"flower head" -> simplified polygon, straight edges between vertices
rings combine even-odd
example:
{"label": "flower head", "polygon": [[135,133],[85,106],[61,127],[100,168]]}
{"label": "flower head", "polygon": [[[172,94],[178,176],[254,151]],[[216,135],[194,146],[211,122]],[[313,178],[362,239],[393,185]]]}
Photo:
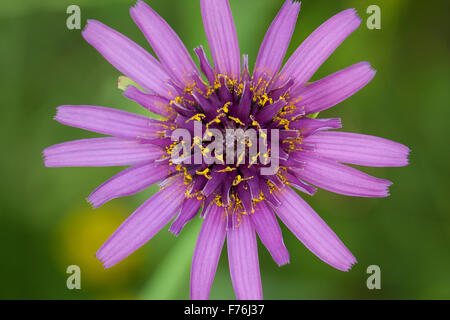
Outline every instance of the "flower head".
{"label": "flower head", "polygon": [[355,93],[370,81],[376,73],[367,62],[358,63],[315,82],[307,84],[313,74],[331,54],[361,23],[354,9],[342,11],[324,23],[303,42],[282,68],[282,63],[290,41],[300,9],[300,2],[287,0],[271,25],[260,48],[254,69],[251,74],[246,54],[241,58],[236,32],[228,0],[201,0],[201,11],[214,65],[210,64],[202,47],[195,48],[200,68],[198,69],[182,42],[169,25],[141,0],[130,11],[132,17],[151,45],[158,59],[124,36],[97,21],[90,20],[82,36],[122,73],[140,86],[128,85],[123,95],[163,118],[159,120],[107,108],[91,106],[60,106],[55,119],[61,123],[110,136],[62,143],[44,150],[45,165],[51,167],[78,166],[131,166],[97,188],[88,198],[95,208],[112,199],[136,193],[159,181],[161,189],[134,212],[99,250],[97,256],[107,268],[113,266],[143,245],[174,218],[169,231],[178,235],[185,224],[199,214],[204,219],[193,257],[191,273],[191,299],[207,299],[226,237],[231,278],[237,299],[261,299],[262,293],[256,239],[256,233],[279,266],[289,263],[289,254],[284,244],[277,217],[291,230],[304,245],[323,261],[340,270],[348,271],[357,260],[328,226],[292,188],[313,196],[318,187],[340,194],[364,197],[386,197],[390,181],[375,178],[342,163],[366,166],[405,166],[408,162],[409,149],[403,145],[377,137],[329,130],[342,128],[340,119],[314,119],[311,115],[332,107]]}

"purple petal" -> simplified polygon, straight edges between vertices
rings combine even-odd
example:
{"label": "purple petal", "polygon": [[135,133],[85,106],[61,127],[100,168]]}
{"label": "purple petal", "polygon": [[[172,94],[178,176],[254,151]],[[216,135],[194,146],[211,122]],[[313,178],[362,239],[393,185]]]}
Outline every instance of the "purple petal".
{"label": "purple petal", "polygon": [[281,266],[289,263],[289,253],[286,248],[283,239],[280,227],[276,218],[273,212],[264,201],[255,204],[255,213],[251,214],[250,217],[254,225],[259,237],[270,253],[277,264]]}
{"label": "purple petal", "polygon": [[356,259],[336,235],[328,226],[306,202],[290,188],[288,186],[278,195],[281,201],[281,205],[275,209],[278,216],[297,238],[313,253],[322,260],[337,269],[344,271],[348,271],[355,262],[356,264]]}
{"label": "purple petal", "polygon": [[278,198],[276,196],[274,192],[268,187],[267,182],[268,180],[263,179],[259,179],[259,185],[260,189],[263,194],[266,201],[272,205],[270,206],[277,207],[280,203],[280,202]]}
{"label": "purple petal", "polygon": [[271,77],[275,76],[278,72],[281,66],[292,36],[300,9],[300,2],[292,2],[292,0],[287,0],[272,23],[266,34],[258,54],[258,57],[255,65],[254,78],[256,82],[260,79],[262,74],[266,74]]}
{"label": "purple petal", "polygon": [[251,120],[250,119],[250,113],[252,105],[251,84],[247,81],[243,83],[243,85],[242,94],[240,99],[238,107],[236,112],[239,119],[245,123],[246,123]]}
{"label": "purple petal", "polygon": [[262,288],[260,274],[257,246],[255,230],[251,220],[248,216],[244,215],[240,217],[240,224],[234,228],[230,228],[227,232],[227,244],[229,265],[231,278],[237,300],[259,300],[263,299]]}
{"label": "purple petal", "polygon": [[285,177],[291,186],[292,186],[296,189],[309,195],[312,196],[316,193],[317,190],[318,189],[308,184],[303,181],[298,177],[297,176],[295,172],[290,169],[287,170],[289,171],[285,173]]}
{"label": "purple petal", "polygon": [[220,74],[218,76],[219,87],[216,92],[217,92],[218,97],[223,101],[229,101],[233,99],[232,94],[229,87],[228,86],[228,77]]}
{"label": "purple petal", "polygon": [[236,176],[236,170],[233,171],[228,173],[225,177],[222,183],[222,200],[224,204],[225,207],[229,206],[230,202],[232,185],[234,180]]}
{"label": "purple petal", "polygon": [[111,64],[122,73],[133,80],[145,89],[165,97],[171,96],[169,87],[166,84],[170,77],[163,69],[159,62],[145,50],[134,42],[118,32],[95,20],[88,20],[88,23],[82,34],[86,41],[92,45]]}
{"label": "purple petal", "polygon": [[96,208],[115,198],[131,195],[141,191],[150,186],[166,178],[170,174],[169,167],[157,166],[153,163],[146,164],[131,167],[119,173],[94,190],[87,200]]}
{"label": "purple petal", "polygon": [[252,198],[255,199],[259,198],[260,196],[259,178],[258,177],[254,171],[249,169],[244,166],[240,169],[242,173],[243,172],[246,178],[252,177],[254,177],[248,180],[247,181],[247,182],[250,192]]}
{"label": "purple petal", "polygon": [[242,58],[243,59],[242,63],[241,78],[241,82],[244,83],[250,80],[249,62],[249,59],[248,54],[244,54]]}
{"label": "purple petal", "polygon": [[297,160],[302,163],[301,169],[291,168],[300,178],[318,187],[332,192],[350,196],[369,197],[384,197],[388,196],[388,187],[392,184],[390,181],[373,177],[358,170],[341,164],[329,159],[317,157],[311,153],[299,152],[290,154]]}
{"label": "purple petal", "polygon": [[312,119],[307,117],[303,117],[290,123],[290,128],[300,130],[301,135],[304,137],[308,136],[318,131],[325,130],[334,129],[338,129],[342,128],[341,119],[337,118],[333,118],[327,119],[323,118],[319,119]]}
{"label": "purple petal", "polygon": [[295,87],[304,86],[310,79],[315,72],[334,51],[353,31],[357,29],[361,22],[354,9],[348,9],[337,14],[324,23],[311,34],[297,49],[284,66],[277,80],[272,87],[276,88],[290,79],[295,79]]}
{"label": "purple petal", "polygon": [[180,208],[184,198],[184,192],[185,188],[182,179],[178,178],[169,185],[155,194],[142,205],[123,223],[97,252],[96,257],[101,261],[106,269],[116,264],[128,256],[151,239],[157,233],[173,218]]}
{"label": "purple petal", "polygon": [[192,261],[190,283],[190,298],[194,300],[204,300],[209,299],[209,295],[216,271],[226,234],[225,229],[225,223],[224,210],[215,205],[212,205],[209,210],[202,225],[197,241]]}
{"label": "purple petal", "polygon": [[156,132],[162,129],[155,121],[147,117],[119,110],[109,108],[93,106],[75,106],[68,105],[58,107],[55,120],[63,124],[74,127],[107,135],[111,135],[126,139],[147,138],[155,138],[159,136]]}
{"label": "purple petal", "polygon": [[45,167],[96,167],[119,166],[130,165],[153,161],[163,156],[164,152],[158,147],[147,144],[141,144],[135,141],[125,140],[117,138],[111,138],[97,138],[77,140],[63,143],[52,146],[43,151]]}
{"label": "purple petal", "polygon": [[372,69],[368,62],[361,62],[339,71],[322,79],[305,86],[291,95],[303,98],[295,105],[302,106],[307,114],[319,112],[334,106],[353,95],[369,83],[375,75],[376,71]]}
{"label": "purple petal", "polygon": [[168,25],[166,21],[162,18],[143,1],[138,1],[135,6],[130,9],[130,13],[133,19],[143,33],[150,44],[169,75],[184,87],[189,84],[189,74],[198,73],[197,69],[192,59],[181,40],[172,28]]}
{"label": "purple petal", "polygon": [[200,68],[202,72],[206,77],[211,85],[214,84],[216,77],[215,71],[214,70],[211,66],[204,50],[202,46],[199,46],[194,49],[199,61]]}
{"label": "purple petal", "polygon": [[237,185],[235,189],[240,200],[241,200],[243,209],[249,214],[253,212],[254,212],[253,203],[252,199],[251,192],[246,181]]}
{"label": "purple petal", "polygon": [[240,74],[240,53],[238,40],[230,6],[228,0],[201,0],[200,3],[205,32],[209,43],[216,71],[220,74],[226,75],[235,80],[239,80]]}
{"label": "purple petal", "polygon": [[275,116],[281,109],[287,105],[286,101],[282,99],[280,99],[274,103],[263,107],[256,115],[256,121],[262,124],[265,124],[272,120]]}
{"label": "purple petal", "polygon": [[124,92],[124,96],[134,101],[150,111],[161,116],[168,117],[173,114],[170,105],[170,100],[159,96],[155,95],[148,94],[129,84]]}
{"label": "purple petal", "polygon": [[205,185],[201,193],[207,197],[209,196],[219,188],[223,185],[222,184],[223,179],[226,175],[226,173],[222,172],[215,171],[213,170],[211,174],[211,179],[208,180]]}
{"label": "purple petal", "polygon": [[202,201],[195,198],[190,198],[185,200],[182,206],[181,210],[179,214],[173,222],[170,227],[169,231],[175,235],[178,236],[184,226],[197,215],[197,213],[201,207]]}
{"label": "purple petal", "polygon": [[318,132],[304,139],[303,142],[314,145],[314,152],[319,155],[337,161],[351,164],[378,167],[398,167],[408,165],[408,157],[410,149],[402,144],[378,137],[360,134],[334,131],[327,132]]}

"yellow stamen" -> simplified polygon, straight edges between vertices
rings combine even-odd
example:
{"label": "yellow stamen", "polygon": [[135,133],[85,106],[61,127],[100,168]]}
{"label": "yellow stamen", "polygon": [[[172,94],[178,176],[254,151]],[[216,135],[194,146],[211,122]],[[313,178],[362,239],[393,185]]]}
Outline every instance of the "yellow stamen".
{"label": "yellow stamen", "polygon": [[212,179],[212,177],[208,175],[208,174],[210,170],[209,168],[204,169],[206,170],[200,171],[196,171],[197,176],[198,175],[201,175],[208,179],[208,180]]}
{"label": "yellow stamen", "polygon": [[229,116],[228,118],[232,120],[236,123],[240,125],[245,126],[245,124],[238,118]]}
{"label": "yellow stamen", "polygon": [[190,118],[191,119],[186,120],[186,124],[187,123],[194,120],[197,121],[202,121],[202,119],[203,119],[207,116],[203,115],[205,114],[199,113],[197,114]]}

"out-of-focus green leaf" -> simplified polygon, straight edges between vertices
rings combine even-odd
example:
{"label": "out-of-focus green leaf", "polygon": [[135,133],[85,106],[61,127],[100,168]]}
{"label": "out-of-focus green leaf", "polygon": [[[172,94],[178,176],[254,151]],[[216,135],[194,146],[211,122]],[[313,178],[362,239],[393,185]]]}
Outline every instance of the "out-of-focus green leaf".
{"label": "out-of-focus green leaf", "polygon": [[193,251],[201,224],[201,219],[194,219],[185,227],[177,240],[176,244],[167,254],[163,260],[158,263],[158,267],[142,290],[139,299],[158,300],[173,299],[177,292],[181,291],[185,283],[183,280],[187,278],[189,274]]}

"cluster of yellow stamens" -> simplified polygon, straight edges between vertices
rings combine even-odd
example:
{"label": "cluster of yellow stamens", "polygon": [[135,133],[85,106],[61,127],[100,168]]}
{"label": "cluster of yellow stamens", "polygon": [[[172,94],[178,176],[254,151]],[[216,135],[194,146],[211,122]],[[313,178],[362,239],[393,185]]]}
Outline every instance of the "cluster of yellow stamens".
{"label": "cluster of yellow stamens", "polygon": [[[210,86],[200,79],[201,83],[193,82],[184,89],[184,95],[175,97],[170,103],[171,107],[175,104],[187,107],[196,104],[188,98],[190,94],[198,93],[207,99],[225,84],[229,91],[240,99],[244,90],[244,84],[225,75],[217,74],[214,82]],[[249,114],[250,120],[246,125],[240,118],[230,115],[231,100],[218,107],[216,116],[211,120],[206,122],[207,115],[203,113],[197,113],[185,121],[187,123],[193,121],[203,122],[206,128],[205,136],[212,137],[210,129],[212,125],[219,126],[225,119],[227,124],[234,123],[236,127],[246,129],[254,127],[258,131],[260,136],[267,142],[267,135],[253,115]],[[193,175],[202,176],[208,180],[212,180],[211,167],[199,170],[188,172],[188,166],[183,164],[177,164],[176,169],[183,178],[187,188],[186,197],[190,198],[194,197],[201,200],[206,198],[200,191],[191,193],[195,180]],[[268,85],[267,81],[260,79],[256,82],[250,79],[253,107],[263,108],[275,102],[267,91]],[[226,206],[221,194],[214,194],[214,201],[218,206],[225,207],[225,212],[240,215],[249,213],[245,211],[241,200],[236,192],[230,192],[228,204]],[[237,163],[233,166],[228,166],[216,172],[223,173],[237,171],[230,186],[235,187],[255,177],[244,177],[240,172],[239,167],[244,161],[245,153],[238,155]],[[284,107],[277,113],[273,120],[279,127],[289,130],[290,121],[289,116],[296,111],[296,106],[291,104]],[[192,140],[191,148],[199,147],[203,155],[211,151],[208,147],[204,147],[202,138],[194,136]],[[281,142],[287,144],[289,150],[298,150],[302,138],[287,138]],[[283,184],[288,184],[285,174],[288,169],[280,167],[276,175]],[[166,147],[167,156],[171,156],[174,149],[180,143],[184,145],[185,141],[176,141]],[[264,193],[260,191],[259,195],[252,197],[253,205],[265,199]],[[257,164],[260,152],[255,156],[250,156],[248,168]],[[276,189],[275,185],[269,180],[265,180],[271,193]],[[223,154],[215,154],[214,157],[224,164]],[[277,99],[288,100],[290,96],[286,93]],[[262,156],[266,159],[270,158],[270,149]],[[246,141],[247,147],[252,147],[252,142]],[[247,190],[249,186],[246,182],[243,188]],[[162,131],[158,133],[162,136],[166,132]],[[169,164],[174,165],[171,159]],[[171,130],[175,129],[172,125]]]}

